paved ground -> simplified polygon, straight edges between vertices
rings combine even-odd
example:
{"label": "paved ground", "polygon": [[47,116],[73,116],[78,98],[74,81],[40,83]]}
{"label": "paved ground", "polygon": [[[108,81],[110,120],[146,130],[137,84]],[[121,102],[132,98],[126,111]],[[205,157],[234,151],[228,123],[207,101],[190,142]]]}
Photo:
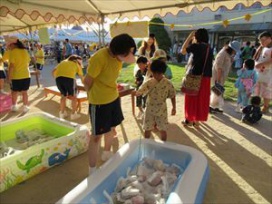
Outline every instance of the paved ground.
{"label": "paved ground", "polygon": [[[177,94],[177,116],[169,116],[168,141],[190,146],[199,150],[208,158],[210,170],[210,178],[207,187],[203,203],[272,203],[272,175],[271,171],[272,161],[271,152],[272,148],[271,137],[272,137],[271,114],[265,115],[260,123],[254,126],[250,126],[240,122],[240,114],[234,112],[234,108],[235,104],[227,102],[224,108],[224,114],[216,114],[210,116],[208,122],[201,124],[200,129],[189,128],[185,128],[179,124],[184,117],[183,104],[183,95]],[[80,182],[88,176],[87,152],[81,155],[67,161],[63,164],[52,168],[0,194],[0,199],[1,203],[22,203],[26,204],[33,203],[54,203],[62,197]],[[125,117],[124,122],[117,129],[119,136],[114,145],[114,152],[125,143],[142,136],[141,121],[137,120],[132,114],[130,96],[122,97],[122,107]],[[58,96],[44,98],[42,87],[37,89],[33,79],[33,85],[29,91],[31,108],[30,112],[43,111],[58,116],[59,100]],[[54,85],[54,81],[50,75],[50,73],[54,65],[47,65],[43,71],[41,83],[45,86]],[[83,103],[83,108],[80,119],[75,122],[89,126],[89,121],[87,113],[87,103]],[[1,121],[23,116],[19,113],[9,113],[1,114]],[[158,139],[158,132],[153,132],[153,139]]]}

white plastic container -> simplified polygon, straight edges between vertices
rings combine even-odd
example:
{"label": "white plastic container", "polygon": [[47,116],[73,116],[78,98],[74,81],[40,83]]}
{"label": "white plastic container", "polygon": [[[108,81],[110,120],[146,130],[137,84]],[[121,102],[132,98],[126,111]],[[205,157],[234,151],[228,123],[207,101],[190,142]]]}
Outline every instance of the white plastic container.
{"label": "white plastic container", "polygon": [[145,139],[138,140],[134,140],[121,147],[116,154],[99,169],[84,180],[61,199],[57,202],[58,204],[79,203],[100,203],[98,204],[109,203],[107,196],[105,196],[105,192],[110,195],[114,191],[117,181],[120,177],[126,177],[128,168],[133,169],[143,157],[154,157],[154,159],[159,159],[168,165],[173,163],[181,167],[184,171],[182,175],[178,179],[167,200],[168,204],[202,203],[205,190],[209,175],[209,170],[206,157],[199,151],[190,147],[174,143],[157,141]]}

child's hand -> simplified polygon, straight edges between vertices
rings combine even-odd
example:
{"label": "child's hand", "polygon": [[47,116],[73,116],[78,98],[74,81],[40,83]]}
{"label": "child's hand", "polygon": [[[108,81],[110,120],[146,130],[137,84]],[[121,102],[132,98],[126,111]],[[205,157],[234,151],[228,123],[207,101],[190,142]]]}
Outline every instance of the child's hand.
{"label": "child's hand", "polygon": [[172,108],[171,115],[176,115],[176,109],[174,108]]}

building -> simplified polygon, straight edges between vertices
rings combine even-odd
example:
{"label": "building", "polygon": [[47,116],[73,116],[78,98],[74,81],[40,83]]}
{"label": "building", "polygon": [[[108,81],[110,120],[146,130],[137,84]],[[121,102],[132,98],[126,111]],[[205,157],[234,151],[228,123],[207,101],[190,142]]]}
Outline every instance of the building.
{"label": "building", "polygon": [[[174,26],[171,30],[169,26],[166,26],[173,43],[178,42],[182,43],[187,37],[190,32],[199,28],[205,28],[209,31],[210,37],[210,42],[211,46],[216,48],[217,50],[221,49],[226,41],[237,40],[244,45],[246,41],[250,41],[254,45],[258,40],[257,38],[260,33],[264,31],[270,31],[272,34],[272,4],[267,7],[263,7],[261,3],[257,2],[247,9],[243,4],[237,4],[232,10],[228,10],[224,7],[219,8],[217,11],[213,12],[207,8],[200,12],[196,7],[190,14],[181,11],[175,16],[169,14],[162,18],[165,23],[169,25],[173,24]],[[228,19],[229,25],[225,27],[222,22]],[[245,18],[246,16],[250,18],[247,21]]]}

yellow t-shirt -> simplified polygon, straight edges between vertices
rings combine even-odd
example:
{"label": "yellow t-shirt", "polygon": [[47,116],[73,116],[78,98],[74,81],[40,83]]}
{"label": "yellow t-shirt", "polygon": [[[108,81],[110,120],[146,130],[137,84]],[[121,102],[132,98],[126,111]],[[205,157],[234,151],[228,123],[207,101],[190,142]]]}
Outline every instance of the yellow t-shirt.
{"label": "yellow t-shirt", "polygon": [[88,97],[89,103],[98,105],[107,104],[115,100],[119,95],[117,88],[117,79],[122,68],[122,62],[115,58],[109,55],[108,48],[103,48],[96,52],[89,60],[87,71],[87,75],[88,75],[94,79],[93,84],[88,93]]}
{"label": "yellow t-shirt", "polygon": [[0,52],[0,70],[4,70],[4,66],[2,54]]}
{"label": "yellow t-shirt", "polygon": [[83,76],[83,74],[82,67],[77,63],[72,61],[64,60],[59,64],[57,65],[56,70],[54,73],[54,75],[56,78],[59,77],[64,77],[71,78],[75,79],[76,78],[76,74],[80,75],[78,76]]}
{"label": "yellow t-shirt", "polygon": [[3,58],[2,58],[4,62],[9,61],[10,50],[6,50],[4,53]]}
{"label": "yellow t-shirt", "polygon": [[30,57],[26,49],[23,49],[15,48],[9,52],[9,64],[13,64],[14,66],[13,72],[11,73],[12,79],[21,79],[30,78],[29,66],[30,58]]}
{"label": "yellow t-shirt", "polygon": [[43,49],[38,49],[35,54],[36,62],[37,63],[43,65],[44,65],[44,53]]}

